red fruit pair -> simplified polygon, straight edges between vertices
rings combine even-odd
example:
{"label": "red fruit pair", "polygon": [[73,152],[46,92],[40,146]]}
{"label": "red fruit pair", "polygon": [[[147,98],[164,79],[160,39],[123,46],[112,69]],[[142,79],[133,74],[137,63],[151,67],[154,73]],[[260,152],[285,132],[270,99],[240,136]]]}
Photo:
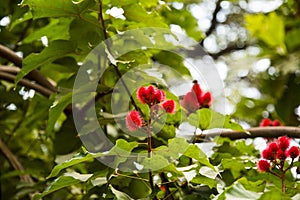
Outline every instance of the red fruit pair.
{"label": "red fruit pair", "polygon": [[260,127],[273,126],[281,126],[282,125],[280,121],[278,120],[276,120],[272,121],[272,120],[268,118],[264,118],[260,123]]}
{"label": "red fruit pair", "polygon": [[210,92],[203,92],[200,87],[200,85],[196,80],[192,82],[194,83],[194,84],[190,92],[189,92],[184,96],[182,101],[181,103],[184,108],[190,113],[194,112],[199,109],[205,107],[203,108],[208,108],[211,106],[212,102],[212,97]]}

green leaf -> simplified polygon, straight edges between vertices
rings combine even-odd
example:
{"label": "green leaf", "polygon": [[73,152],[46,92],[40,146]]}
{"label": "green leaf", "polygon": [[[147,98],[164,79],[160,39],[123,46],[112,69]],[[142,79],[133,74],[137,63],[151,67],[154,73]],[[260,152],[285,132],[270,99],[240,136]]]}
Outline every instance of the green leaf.
{"label": "green leaf", "polygon": [[258,200],[271,200],[269,199],[276,200],[291,200],[291,198],[285,195],[279,190],[275,188],[272,188],[272,190],[264,192]]}
{"label": "green leaf", "polygon": [[247,178],[245,177],[243,177],[238,180],[240,184],[242,184],[244,188],[250,191],[259,192],[263,192],[265,188],[266,184],[266,181],[264,180],[259,180],[254,182],[252,181],[247,180]]}
{"label": "green leaf", "polygon": [[144,158],[146,159],[142,160],[141,165],[143,165],[144,168],[142,169],[150,169],[154,171],[157,170],[164,168],[169,165],[169,161],[164,157],[158,154],[153,154],[151,158]]}
{"label": "green leaf", "polygon": [[58,119],[63,113],[63,111],[67,106],[71,104],[72,100],[72,93],[70,92],[63,96],[59,96],[55,97],[57,98],[54,102],[49,111],[49,115],[48,124],[46,130],[46,134],[49,135],[50,135],[54,128],[54,126]]}
{"label": "green leaf", "polygon": [[66,56],[69,55],[74,52],[75,47],[73,43],[68,41],[62,40],[56,40],[48,47],[45,48],[41,53],[37,54],[31,54],[25,58],[23,62],[23,66],[21,70],[16,77],[15,82],[16,83],[17,83],[26,75],[31,71],[46,64],[50,63],[55,60]]}
{"label": "green leaf", "polygon": [[188,149],[189,145],[185,138],[173,138],[168,140],[168,146],[161,146],[155,149],[155,150],[153,153],[156,155],[160,155],[166,157],[171,157],[172,159],[176,159]]}
{"label": "green leaf", "polygon": [[75,178],[71,176],[61,176],[58,178],[53,182],[49,185],[49,186],[43,193],[35,195],[33,198],[33,200],[38,200],[45,196],[54,192],[60,189],[74,185],[81,182],[83,180],[76,178]]}
{"label": "green leaf", "polygon": [[232,174],[234,178],[238,178],[241,174],[242,170],[244,170],[246,166],[242,161],[237,159],[238,158],[223,158],[221,162],[224,169],[230,169]]}
{"label": "green leaf", "polygon": [[226,196],[226,199],[235,199],[252,200],[257,199],[262,195],[260,194],[255,192],[249,191],[244,188],[242,184],[238,183],[236,183],[232,185],[233,186],[227,188],[224,192]]}
{"label": "green leaf", "polygon": [[211,189],[216,187],[217,183],[216,180],[200,175],[198,175],[194,177],[191,181],[191,183],[199,185],[202,184],[209,186],[210,189],[211,187]]}
{"label": "green leaf", "polygon": [[199,128],[203,130],[205,130],[209,128],[212,120],[212,110],[207,108],[203,108],[196,111],[196,113],[192,113],[188,118],[188,122],[192,125]]}
{"label": "green leaf", "polygon": [[114,156],[114,161],[113,165],[116,167],[118,167],[119,164],[125,162],[128,158],[128,156],[130,156],[132,150],[138,146],[138,142],[127,142],[126,140],[122,139],[118,139],[116,142],[116,144],[109,152],[104,155],[107,156]]}
{"label": "green leaf", "polygon": [[130,194],[129,194],[132,198],[137,199],[145,198],[149,196],[150,195],[152,191],[149,183],[144,181],[145,180],[133,179],[130,184],[129,188],[130,190]]}
{"label": "green leaf", "polygon": [[43,0],[23,0],[20,5],[28,5],[32,13],[34,19],[42,18],[47,17],[80,17],[83,13],[88,11],[90,9],[95,5],[95,1],[93,0],[72,1],[68,0],[52,0],[50,4],[50,2],[46,2]]}
{"label": "green leaf", "polygon": [[192,125],[201,129],[204,130],[216,128],[226,128],[234,130],[243,131],[244,129],[237,123],[233,121],[229,115],[224,115],[207,108],[201,108],[194,113],[190,114],[188,118],[188,122]]}
{"label": "green leaf", "polygon": [[84,162],[90,162],[94,160],[94,156],[90,154],[84,155],[77,154],[72,158],[71,159],[64,162],[60,164],[55,166],[52,170],[47,179],[50,178],[54,177],[58,175],[60,171],[67,168],[78,164]]}
{"label": "green leaf", "polygon": [[186,156],[192,158],[196,160],[202,164],[207,166],[213,169],[215,169],[214,167],[209,161],[205,153],[203,153],[201,149],[196,145],[192,144],[194,145],[190,145],[184,154]]}
{"label": "green leaf", "polygon": [[30,43],[36,40],[40,40],[42,36],[47,36],[48,41],[50,42],[54,40],[60,40],[58,39],[64,40],[68,40],[70,36],[69,35],[69,31],[67,28],[69,27],[72,20],[71,18],[62,19],[58,19],[52,18],[49,24],[35,31],[27,36],[23,41],[25,43]]}
{"label": "green leaf", "polygon": [[148,197],[151,193],[152,191],[149,183],[144,180],[140,177],[135,176],[133,175],[125,176],[119,175],[121,176],[114,177],[110,180],[110,184],[116,189],[119,191],[126,193],[129,196],[134,199],[139,199]]}
{"label": "green leaf", "polygon": [[123,5],[124,15],[128,21],[132,21],[139,22],[139,26],[142,27],[160,27],[167,28],[167,24],[164,23],[164,21],[160,15],[159,15],[155,11],[149,12],[143,8],[140,4],[132,4],[124,6]]}

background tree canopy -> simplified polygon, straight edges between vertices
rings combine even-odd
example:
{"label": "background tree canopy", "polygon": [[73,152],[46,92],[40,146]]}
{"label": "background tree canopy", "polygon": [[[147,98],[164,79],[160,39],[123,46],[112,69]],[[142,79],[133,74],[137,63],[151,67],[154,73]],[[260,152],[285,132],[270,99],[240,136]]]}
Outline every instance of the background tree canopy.
{"label": "background tree canopy", "polygon": [[[149,0],[145,1],[133,0],[22,0],[1,0],[0,9],[0,183],[1,199],[219,199],[299,199],[300,183],[295,171],[300,161],[295,162],[291,172],[286,173],[286,192],[281,192],[281,182],[268,173],[258,173],[256,166],[261,153],[254,140],[248,138],[287,135],[300,139],[299,123],[300,116],[300,2],[296,0],[265,0],[261,1],[227,0]],[[125,120],[127,112],[134,109],[140,110],[146,119],[151,118],[148,107],[138,102],[136,91],[138,87],[151,84],[166,92],[166,98],[176,100],[176,114],[166,114],[153,129],[158,131],[152,138],[152,156],[146,159],[142,156],[147,150],[147,137],[141,133],[127,134]],[[196,77],[204,90],[212,92],[213,104],[211,108],[202,108],[190,115],[180,106],[181,96],[190,90]],[[204,74],[203,80],[196,76],[190,64],[204,71],[214,71],[216,87],[221,82],[221,93],[214,92],[212,84],[203,84],[208,77]],[[219,137],[209,140],[213,148],[205,146],[208,132],[216,133],[215,128],[233,129],[239,137]],[[244,129],[258,126],[262,118],[279,119],[285,126],[274,128],[264,128],[251,129],[246,133]],[[136,163],[136,171],[117,170],[126,168],[130,164]],[[179,95],[171,91],[174,85],[183,87]],[[105,135],[106,139],[93,140],[99,131]],[[176,41],[182,39],[183,48],[179,51]],[[94,110],[97,119],[93,122],[89,117]],[[126,88],[134,88],[130,100]],[[139,167],[146,169],[151,173],[139,172]],[[83,104],[74,104],[75,99],[82,100]],[[193,129],[182,130],[186,124]],[[130,152],[137,156],[131,159]]]}

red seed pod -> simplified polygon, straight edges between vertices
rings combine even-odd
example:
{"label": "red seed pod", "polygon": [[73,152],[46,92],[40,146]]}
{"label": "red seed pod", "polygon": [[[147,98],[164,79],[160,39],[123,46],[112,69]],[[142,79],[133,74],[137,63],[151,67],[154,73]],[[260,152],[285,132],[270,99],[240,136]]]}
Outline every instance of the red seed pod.
{"label": "red seed pod", "polygon": [[277,152],[279,148],[277,143],[276,142],[273,142],[269,143],[268,147],[273,154],[277,154],[275,153]]}
{"label": "red seed pod", "polygon": [[133,111],[129,112],[126,118],[126,123],[127,127],[131,132],[135,131],[140,128],[143,124],[143,120],[139,112],[137,111]]}
{"label": "red seed pod", "polygon": [[262,158],[266,159],[267,160],[274,160],[274,155],[271,149],[269,148],[268,148],[262,151]]}
{"label": "red seed pod", "polygon": [[165,101],[161,104],[164,110],[168,113],[173,114],[175,113],[176,105],[175,101],[173,100],[167,100]]}
{"label": "red seed pod", "polygon": [[188,92],[184,97],[181,103],[181,105],[189,112],[187,113],[192,113],[196,111],[196,110],[200,108],[200,104],[199,104],[195,94],[193,93],[195,92]]}
{"label": "red seed pod", "polygon": [[193,81],[194,85],[192,87],[192,93],[193,91],[199,103],[201,102],[202,96],[202,91],[200,87],[200,84],[198,84],[197,80],[195,80]]}
{"label": "red seed pod", "polygon": [[204,107],[209,108],[210,107],[212,103],[212,99],[211,94],[210,92],[206,92],[206,94],[205,92],[201,98],[200,104],[202,106],[200,107]]}
{"label": "red seed pod", "polygon": [[287,156],[288,156],[294,159],[298,157],[300,152],[299,153],[299,148],[295,146],[291,146],[289,150],[287,150]]}
{"label": "red seed pod", "polygon": [[279,149],[276,154],[276,158],[282,161],[284,161],[286,158],[286,153],[281,149]]}
{"label": "red seed pod", "polygon": [[260,123],[259,127],[260,126],[261,127],[270,126],[272,122],[269,118],[264,118]]}
{"label": "red seed pod", "polygon": [[281,126],[282,125],[280,121],[278,120],[274,120],[271,125],[274,126]]}
{"label": "red seed pod", "polygon": [[278,138],[277,142],[279,149],[280,149],[284,151],[288,148],[290,144],[290,140],[289,138],[285,136],[282,136]]}
{"label": "red seed pod", "polygon": [[261,172],[265,172],[270,170],[270,163],[266,160],[259,160],[257,166],[259,171]]}

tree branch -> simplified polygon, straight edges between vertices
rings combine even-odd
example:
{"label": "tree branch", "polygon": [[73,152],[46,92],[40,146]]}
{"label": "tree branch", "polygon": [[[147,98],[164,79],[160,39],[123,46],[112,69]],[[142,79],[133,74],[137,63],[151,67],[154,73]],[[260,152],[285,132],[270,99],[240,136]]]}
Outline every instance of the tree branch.
{"label": "tree branch", "polygon": [[256,127],[245,130],[245,132],[241,131],[222,131],[222,130],[211,133],[196,135],[194,140],[198,143],[202,142],[207,138],[215,137],[218,136],[223,137],[227,137],[233,140],[241,139],[254,138],[260,137],[269,138],[275,138],[286,135],[287,136],[293,138],[300,138],[300,127],[283,126],[280,126],[276,127]]}
{"label": "tree branch", "polygon": [[[22,85],[28,88],[33,89],[43,95],[47,97],[48,97],[54,92],[43,86],[36,83],[32,83],[32,82],[26,79],[21,79],[18,84],[21,85]],[[0,68],[0,79],[8,81],[12,83],[14,83],[16,76],[13,74],[3,71]]]}
{"label": "tree branch", "polygon": [[[212,15],[211,25],[209,29],[205,32],[206,37],[207,37],[212,34],[212,33],[215,29],[217,25],[218,21],[217,20],[217,15],[218,13],[221,9],[221,0],[218,0],[216,3],[216,7]],[[200,44],[202,47],[205,39],[203,39],[200,43]]]}
{"label": "tree branch", "polygon": [[[22,68],[22,65],[23,59],[16,54],[15,52],[8,48],[0,44],[0,57],[2,57],[10,61],[20,68]],[[35,81],[41,85],[54,92],[56,92],[57,91],[55,87],[48,81],[46,77],[44,77],[37,69],[33,69],[27,76],[28,78]]]}
{"label": "tree branch", "polygon": [[[17,158],[0,138],[0,149],[9,162],[15,170],[23,172],[24,170],[24,168]],[[33,183],[34,182],[30,176],[28,175],[20,175],[20,179],[25,182],[29,183]]]}

